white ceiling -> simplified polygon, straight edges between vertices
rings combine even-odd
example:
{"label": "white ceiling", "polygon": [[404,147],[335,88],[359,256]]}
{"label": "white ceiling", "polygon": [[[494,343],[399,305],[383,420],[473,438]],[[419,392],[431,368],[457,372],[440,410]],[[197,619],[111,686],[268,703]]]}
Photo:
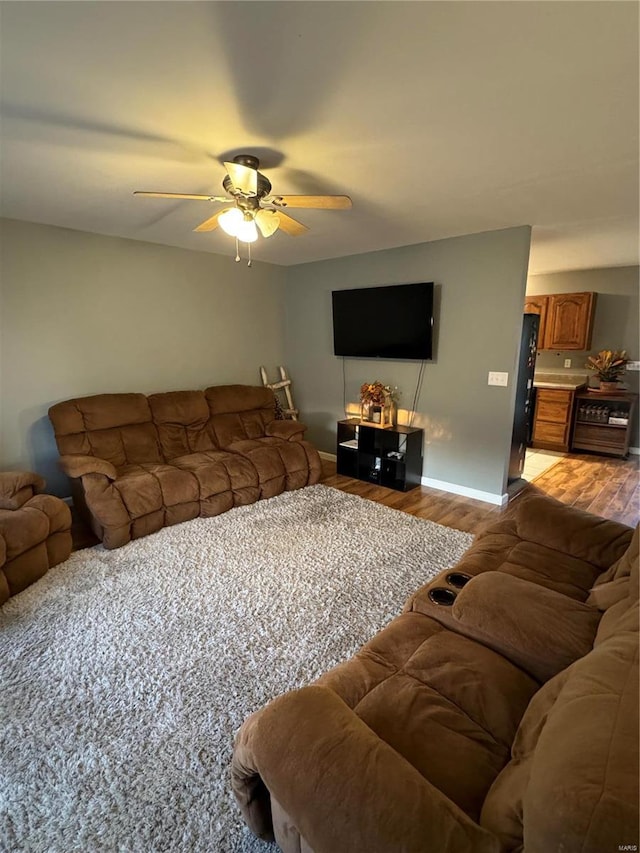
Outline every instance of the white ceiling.
{"label": "white ceiling", "polygon": [[255,259],[286,265],[524,224],[533,225],[531,273],[638,264],[638,3],[615,2],[260,2],[2,2],[0,25],[2,113],[0,153],[3,216],[233,256],[233,240],[221,232],[197,234],[191,230],[217,208],[206,202],[133,198],[133,189],[222,194],[223,160],[239,152],[256,153],[276,193],[346,193],[354,199],[352,211],[290,211],[312,230],[299,238],[278,234],[253,246]]}

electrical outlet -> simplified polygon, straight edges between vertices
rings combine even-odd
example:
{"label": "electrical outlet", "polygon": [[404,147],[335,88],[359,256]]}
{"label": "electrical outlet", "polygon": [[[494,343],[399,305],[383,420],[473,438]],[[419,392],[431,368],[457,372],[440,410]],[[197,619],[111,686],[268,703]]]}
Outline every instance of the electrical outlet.
{"label": "electrical outlet", "polygon": [[498,386],[505,387],[508,385],[508,372],[498,372],[492,371],[488,373],[488,385]]}
{"label": "electrical outlet", "polygon": [[629,371],[640,371],[640,361],[629,361],[626,365],[626,370]]}
{"label": "electrical outlet", "polygon": [[564,368],[571,368],[572,364],[572,362],[570,358],[568,358],[564,360]]}

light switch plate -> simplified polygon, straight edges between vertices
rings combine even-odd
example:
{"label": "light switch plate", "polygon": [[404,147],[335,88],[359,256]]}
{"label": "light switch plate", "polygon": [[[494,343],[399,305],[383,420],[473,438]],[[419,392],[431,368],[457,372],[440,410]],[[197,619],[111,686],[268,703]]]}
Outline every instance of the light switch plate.
{"label": "light switch plate", "polygon": [[629,371],[640,371],[640,361],[629,361],[626,365],[626,370]]}
{"label": "light switch plate", "polygon": [[491,385],[505,387],[508,385],[508,372],[500,372],[490,371],[488,374],[488,385]]}

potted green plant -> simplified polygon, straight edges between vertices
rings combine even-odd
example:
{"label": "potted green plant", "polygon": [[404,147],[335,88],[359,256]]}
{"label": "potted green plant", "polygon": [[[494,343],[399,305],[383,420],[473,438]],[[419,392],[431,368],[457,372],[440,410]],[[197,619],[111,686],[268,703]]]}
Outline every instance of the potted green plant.
{"label": "potted green plant", "polygon": [[618,385],[620,376],[625,372],[625,368],[628,361],[626,350],[618,351],[602,350],[595,356],[589,356],[586,366],[589,369],[595,371],[600,383],[600,389],[604,391],[611,391],[616,389]]}

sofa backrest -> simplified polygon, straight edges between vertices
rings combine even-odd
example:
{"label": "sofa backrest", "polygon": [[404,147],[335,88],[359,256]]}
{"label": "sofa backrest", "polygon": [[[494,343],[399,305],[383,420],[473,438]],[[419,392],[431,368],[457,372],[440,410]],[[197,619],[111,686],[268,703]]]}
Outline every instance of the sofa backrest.
{"label": "sofa backrest", "polygon": [[275,398],[272,390],[264,387],[254,386],[230,385],[209,387],[204,391],[209,408],[211,426],[220,447],[227,447],[236,441],[259,438],[265,436],[265,425],[275,419]]}
{"label": "sofa backrest", "polygon": [[70,400],[51,406],[49,413],[60,454],[84,454],[107,460],[117,468],[132,464],[164,462],[191,453],[224,448],[236,441],[259,438],[265,436],[265,425],[275,419],[275,399],[273,390],[258,386],[229,385],[209,387],[204,391],[182,391],[154,394],[147,397],[141,394],[104,394]]}
{"label": "sofa backrest", "polygon": [[597,632],[594,645],[598,645],[630,624],[630,619],[637,618],[637,605],[639,597],[640,577],[640,524],[635,530],[629,548],[598,580],[591,591],[588,602],[604,611]]}
{"label": "sofa backrest", "polygon": [[147,399],[143,394],[126,393],[122,394],[104,394],[75,399],[59,403],[50,408],[49,415],[54,428],[58,448],[61,454],[84,454],[107,460],[117,468],[130,464],[162,462],[162,458],[158,434]]}
{"label": "sofa backrest", "polygon": [[168,461],[192,453],[218,449],[218,444],[210,420],[209,406],[204,391],[177,391],[156,394],[149,396],[148,401],[158,432],[159,441],[164,458]]}
{"label": "sofa backrest", "polygon": [[593,650],[546,683],[533,698],[522,720],[512,747],[512,759],[495,781],[486,798],[480,823],[487,829],[500,836],[506,849],[524,848],[525,853],[545,853],[552,849],[580,850],[584,853],[600,853],[605,850],[633,849],[638,840],[638,639],[638,528],[627,551],[603,577],[602,585],[615,584],[600,600],[606,602]]}
{"label": "sofa backrest", "polygon": [[546,684],[534,697],[520,725],[512,750],[512,760],[497,777],[485,801],[481,819],[483,826],[501,837],[505,849],[520,849],[524,842],[524,853],[547,853],[551,850],[577,850],[588,853],[635,848],[618,846],[638,843],[638,632],[628,631],[616,634]]}

